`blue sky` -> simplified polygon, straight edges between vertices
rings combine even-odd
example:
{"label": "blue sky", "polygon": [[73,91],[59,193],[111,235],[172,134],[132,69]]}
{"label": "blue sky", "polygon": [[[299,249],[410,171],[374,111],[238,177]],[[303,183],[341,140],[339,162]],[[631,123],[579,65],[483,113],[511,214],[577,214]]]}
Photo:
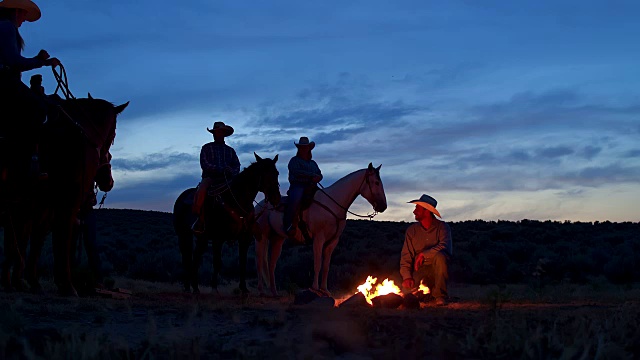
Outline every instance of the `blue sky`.
{"label": "blue sky", "polygon": [[[371,163],[379,165],[390,208],[375,219],[412,221],[413,206],[405,203],[427,192],[439,201],[438,207],[445,220],[515,220],[640,221],[640,74],[636,60],[640,57],[640,3],[633,1],[543,1],[517,2],[495,1],[330,1],[314,2],[292,1],[99,1],[78,0],[39,2],[44,17],[36,23],[25,23],[21,29],[26,42],[25,56],[34,56],[41,47],[64,62],[71,90],[77,96],[91,95],[117,103],[132,102],[119,119],[116,141],[112,148],[115,186],[105,202],[107,207],[169,211],[180,191],[197,184],[200,174],[198,159],[200,146],[212,139],[206,129],[219,119],[235,127],[236,133],[226,141],[237,150],[243,167],[249,165],[254,151],[265,158],[280,154],[281,190],[287,191],[286,163],[296,150],[292,142],[305,135],[318,143],[313,154],[325,176],[324,186]],[[40,69],[48,93],[56,87],[49,69]],[[351,209],[366,214],[372,208],[360,197]]]}

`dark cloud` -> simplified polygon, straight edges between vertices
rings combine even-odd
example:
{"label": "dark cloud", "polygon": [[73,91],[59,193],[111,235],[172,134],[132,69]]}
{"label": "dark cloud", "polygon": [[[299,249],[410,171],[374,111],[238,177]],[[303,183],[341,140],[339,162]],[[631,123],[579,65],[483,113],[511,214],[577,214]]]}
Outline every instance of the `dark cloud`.
{"label": "dark cloud", "polygon": [[163,211],[171,211],[173,205],[179,194],[186,189],[196,186],[200,179],[196,176],[184,175],[180,175],[172,179],[168,180],[151,179],[147,182],[139,183],[134,186],[126,187],[119,187],[116,179],[115,187],[110,193],[105,203],[106,207],[145,209],[151,209]]}
{"label": "dark cloud", "polygon": [[180,163],[199,162],[199,156],[186,153],[172,153],[168,154],[162,153],[152,153],[139,158],[129,159],[114,159],[111,161],[114,170],[127,171],[144,171],[165,169]]}
{"label": "dark cloud", "polygon": [[548,147],[537,150],[537,155],[544,158],[550,158],[552,159],[561,157],[575,153],[574,150],[566,146],[560,146]]}
{"label": "dark cloud", "polygon": [[602,149],[602,147],[598,146],[593,146],[589,145],[580,150],[579,154],[584,158],[588,160],[592,160],[595,156],[601,153]]}
{"label": "dark cloud", "polygon": [[640,158],[640,149],[635,149],[627,151],[624,155],[624,157],[631,158]]}

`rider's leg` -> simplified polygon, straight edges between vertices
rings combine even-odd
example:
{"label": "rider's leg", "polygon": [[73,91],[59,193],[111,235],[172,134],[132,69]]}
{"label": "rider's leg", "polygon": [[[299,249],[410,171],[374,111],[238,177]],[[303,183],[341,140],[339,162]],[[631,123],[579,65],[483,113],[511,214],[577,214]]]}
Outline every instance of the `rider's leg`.
{"label": "rider's leg", "polygon": [[203,233],[205,229],[204,211],[203,207],[206,196],[207,191],[212,181],[212,179],[208,177],[204,177],[198,186],[195,197],[194,202],[193,208],[193,212],[197,217],[196,222],[193,224],[192,229],[195,233]]}
{"label": "rider's leg", "polygon": [[283,229],[288,236],[291,237],[295,234],[295,219],[298,215],[301,201],[303,196],[304,190],[304,186],[292,184],[288,191],[288,196],[287,205],[283,217]]}

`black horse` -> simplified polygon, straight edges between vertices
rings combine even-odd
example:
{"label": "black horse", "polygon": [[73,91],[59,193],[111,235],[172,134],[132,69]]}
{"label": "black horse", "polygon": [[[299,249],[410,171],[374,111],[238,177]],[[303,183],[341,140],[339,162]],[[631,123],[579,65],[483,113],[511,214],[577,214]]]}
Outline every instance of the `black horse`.
{"label": "black horse", "polygon": [[253,204],[258,192],[262,192],[269,203],[276,205],[280,202],[280,196],[278,178],[279,173],[276,167],[278,154],[273,159],[263,158],[254,153],[256,161],[242,171],[226,186],[207,196],[203,205],[205,213],[205,232],[201,235],[196,236],[195,249],[191,227],[196,218],[192,210],[196,188],[190,188],[181,193],[174,204],[173,215],[174,228],[178,237],[184,272],[183,282],[185,291],[199,293],[198,276],[199,268],[202,262],[202,257],[208,246],[208,241],[212,240],[213,250],[213,263],[212,286],[216,290],[218,283],[218,274],[222,265],[221,251],[225,240],[238,240],[239,245],[240,287],[243,295],[247,295],[246,276],[247,252],[254,235],[255,217]]}
{"label": "black horse", "polygon": [[110,160],[109,150],[115,138],[116,117],[127,107],[128,103],[117,106],[104,100],[89,98],[60,100],[61,110],[57,117],[50,118],[44,126],[43,136],[39,142],[40,162],[41,170],[49,174],[47,179],[34,182],[28,172],[21,168],[27,161],[22,160],[14,166],[9,161],[0,184],[5,221],[5,261],[2,266],[1,283],[7,289],[23,287],[22,281],[27,244],[31,238],[31,269],[28,280],[34,288],[39,288],[35,268],[45,235],[52,231],[54,260],[54,279],[62,295],[77,295],[71,280],[70,268],[72,232],[80,208],[91,194],[97,176]]}

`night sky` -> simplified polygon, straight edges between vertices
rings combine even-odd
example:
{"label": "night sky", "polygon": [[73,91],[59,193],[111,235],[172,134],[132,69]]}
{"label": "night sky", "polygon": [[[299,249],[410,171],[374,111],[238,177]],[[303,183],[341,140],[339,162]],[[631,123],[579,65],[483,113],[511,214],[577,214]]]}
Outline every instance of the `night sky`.
{"label": "night sky", "polygon": [[[119,118],[116,141],[112,149],[115,187],[106,200],[106,207],[170,211],[178,193],[199,183],[199,148],[213,138],[205,129],[220,120],[236,128],[226,142],[237,150],[243,168],[251,163],[254,151],[264,158],[279,155],[281,192],[288,188],[286,163],[295,152],[294,141],[305,135],[318,144],[312,154],[325,175],[323,186],[370,164],[380,165],[389,208],[375,219],[413,221],[413,205],[405,203],[426,193],[435,197],[444,220],[505,220],[640,221],[640,72],[637,67],[640,56],[640,1],[619,1],[372,1],[130,1],[38,1],[43,18],[19,28],[27,44],[23,56],[35,56],[41,47],[64,63],[72,92],[78,97],[90,94],[118,104],[132,102]],[[46,92],[55,90],[55,81],[48,67],[23,74],[25,83],[34,72],[43,74]],[[360,213],[372,212],[371,206],[360,197],[351,209]]]}

